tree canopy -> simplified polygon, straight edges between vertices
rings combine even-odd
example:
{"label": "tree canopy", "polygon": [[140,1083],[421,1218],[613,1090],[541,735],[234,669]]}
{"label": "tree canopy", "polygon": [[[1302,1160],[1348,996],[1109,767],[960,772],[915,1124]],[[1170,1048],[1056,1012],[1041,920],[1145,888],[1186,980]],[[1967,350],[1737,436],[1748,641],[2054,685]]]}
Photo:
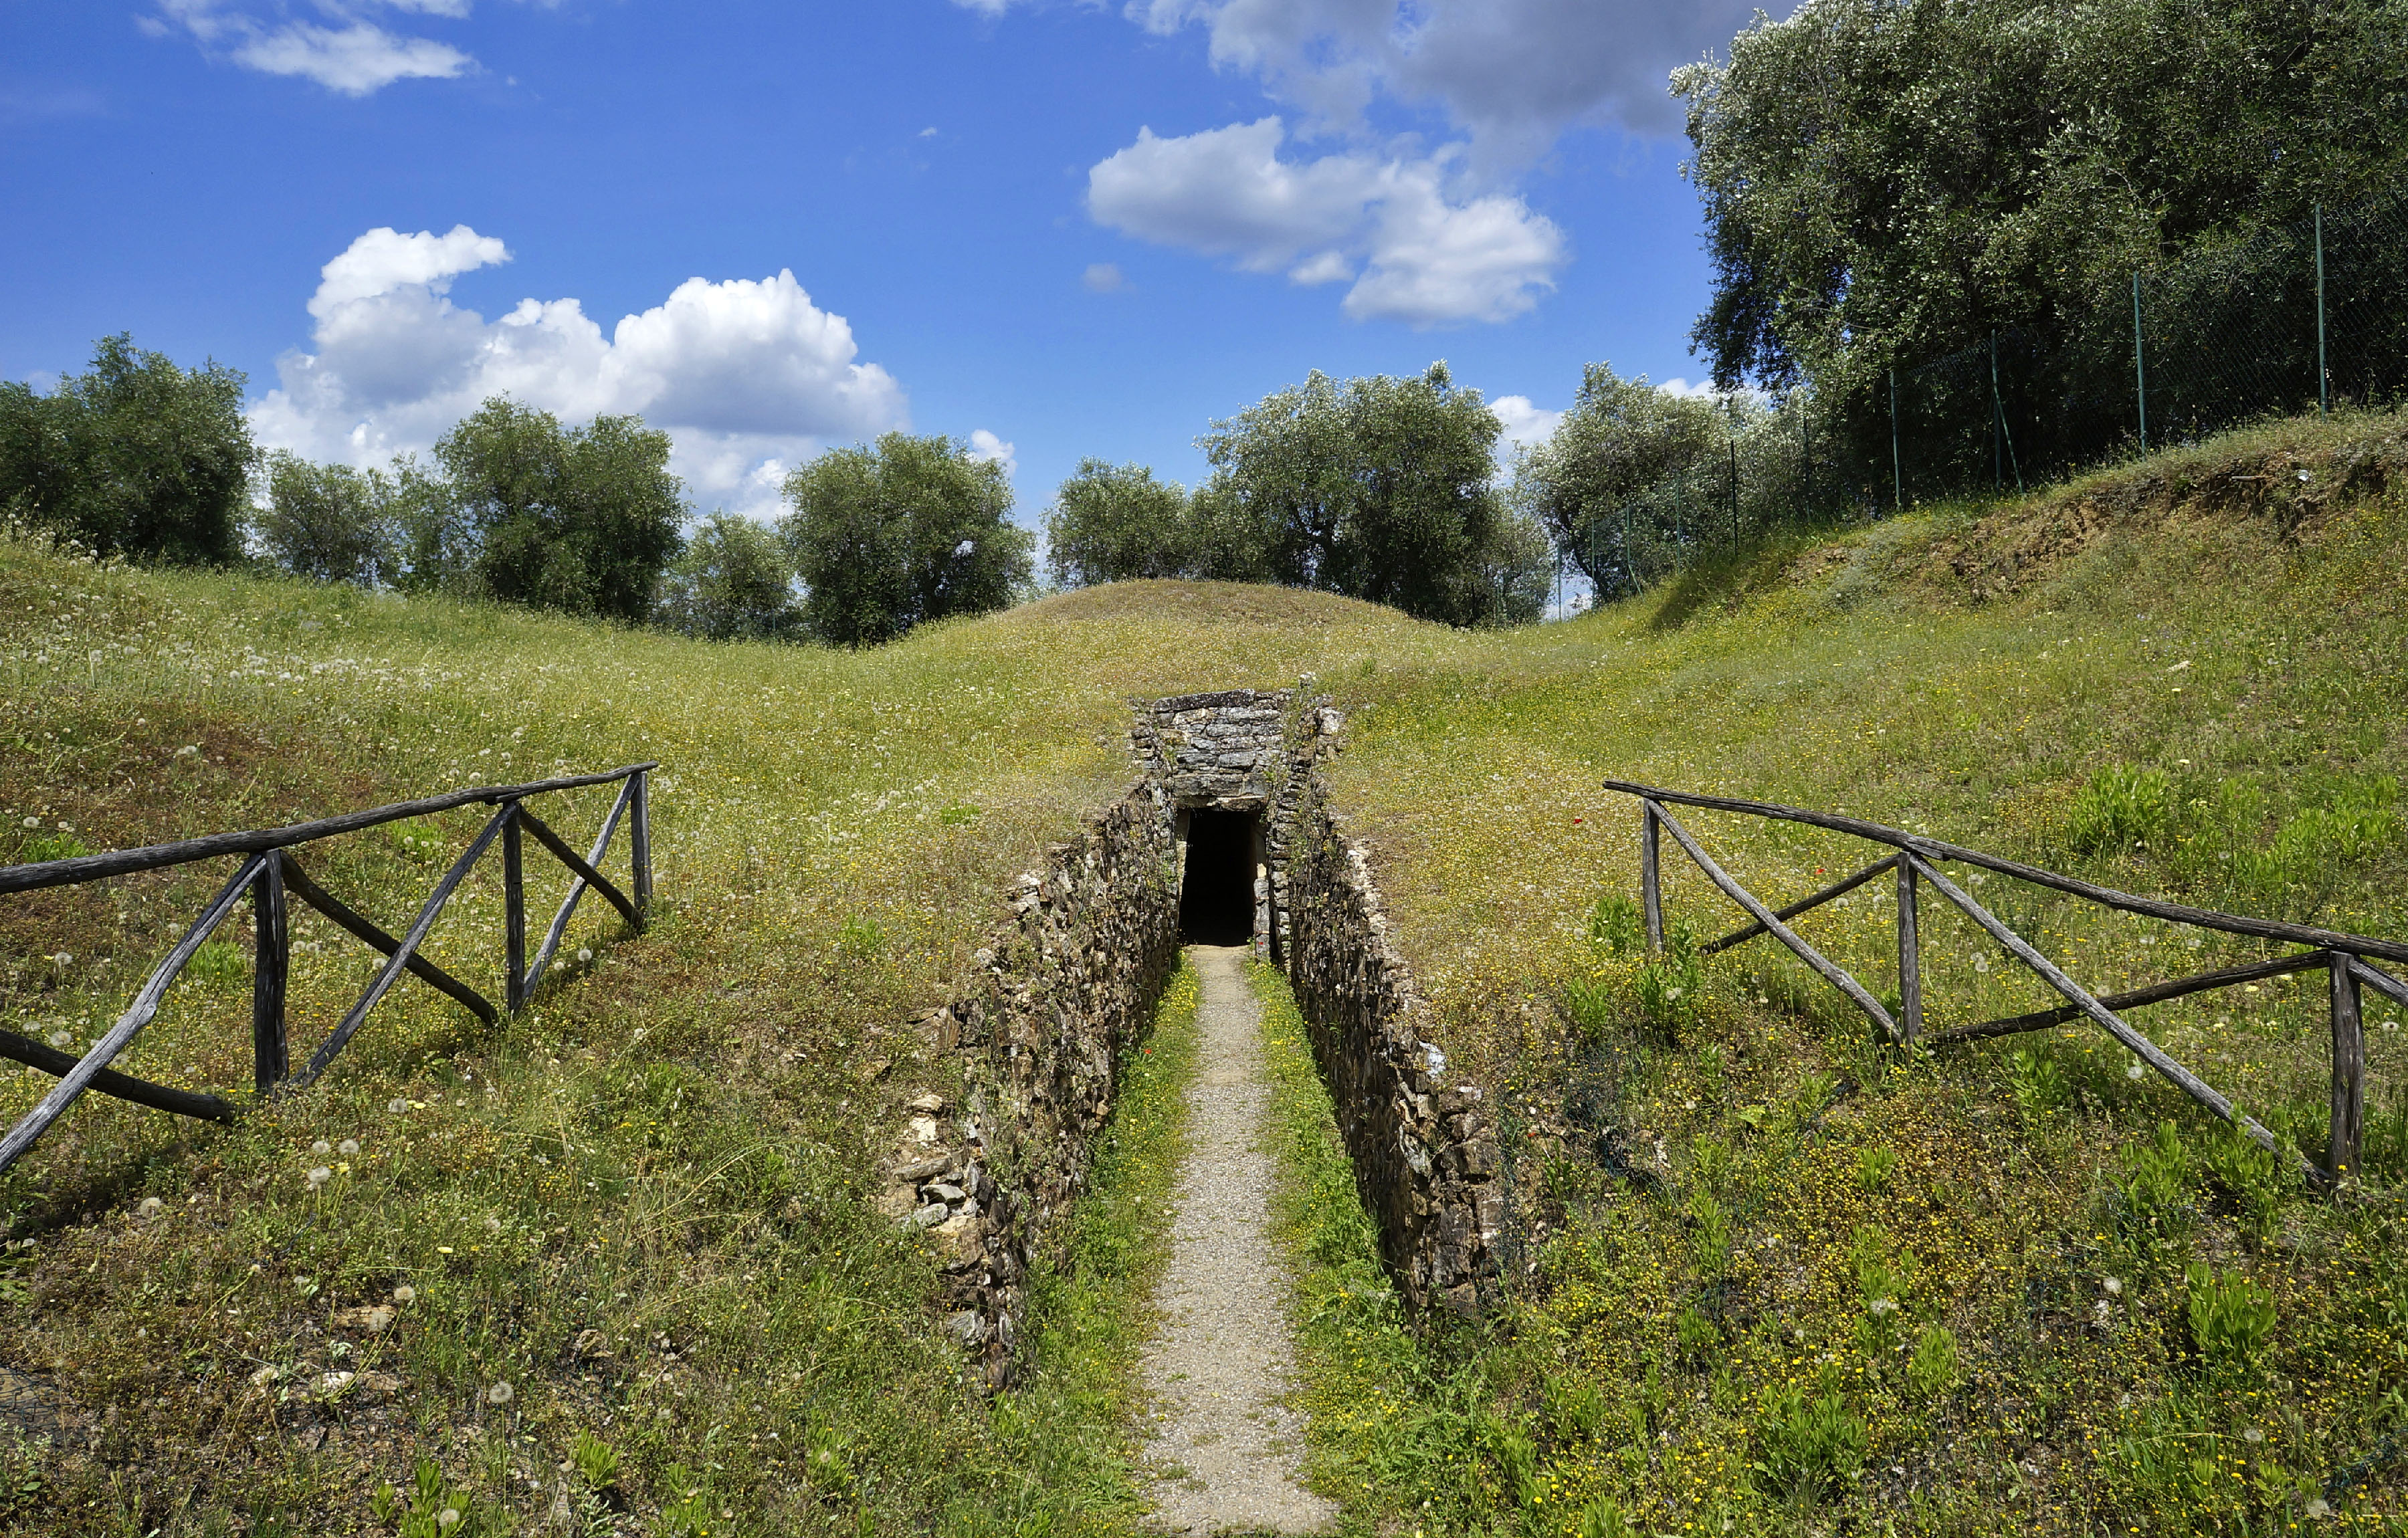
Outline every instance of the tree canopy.
{"label": "tree canopy", "polygon": [[870,445],[828,450],[790,474],[783,488],[792,508],[778,526],[806,591],[804,612],[810,632],[830,643],[855,648],[891,641],[924,622],[1003,608],[1030,579],[1033,535],[1007,521],[1013,496],[1000,465],[974,457],[968,446],[942,435],[918,436],[893,431]]}
{"label": "tree canopy", "polygon": [[1049,570],[1056,581],[1067,586],[1086,586],[1113,581],[1189,576],[1196,563],[1196,540],[1190,519],[1190,500],[1183,486],[1157,480],[1150,468],[1088,458],[1061,484],[1045,519]]}
{"label": "tree canopy", "polygon": [[496,396],[453,427],[434,448],[439,476],[430,476],[410,461],[399,466],[395,499],[408,534],[408,582],[419,587],[447,587],[506,602],[639,623],[650,617],[660,575],[681,548],[680,527],[684,516],[681,481],[667,471],[670,438],[633,416],[599,416],[586,427],[565,429],[552,414]]}
{"label": "tree canopy", "polygon": [[1725,414],[1712,400],[1670,394],[1641,377],[1624,378],[1602,362],[1586,366],[1578,395],[1548,439],[1528,450],[1516,469],[1515,491],[1523,505],[1602,594],[1629,591],[1641,584],[1641,565],[1629,519],[1660,487],[1690,474],[1723,449],[1731,431]]}
{"label": "tree canopy", "polygon": [[2311,201],[2358,197],[2400,174],[2408,146],[2408,4],[2395,0],[1820,0],[1779,22],[1763,17],[1734,39],[1727,61],[1678,71],[1715,271],[1713,296],[1693,335],[1726,389],[1751,378],[1777,391],[1808,379],[1825,398],[1867,392],[1882,369],[1963,348],[1997,329],[2068,332],[2114,300],[2115,282],[2203,240],[2230,239],[2307,216]]}
{"label": "tree canopy", "polygon": [[1541,612],[1549,568],[1545,549],[1497,492],[1495,446],[1502,428],[1477,391],[1455,387],[1443,363],[1415,377],[1373,377],[1340,382],[1315,371],[1300,385],[1277,392],[1199,439],[1214,475],[1199,496],[1208,534],[1199,564],[1219,567],[1211,575],[1251,575],[1394,605],[1416,617],[1462,625],[1521,622]]}
{"label": "tree canopy", "polygon": [[159,352],[136,350],[127,334],[97,342],[89,373],[67,377],[47,396],[18,381],[0,381],[0,509],[81,541],[100,552],[188,563],[224,563],[239,557],[241,520],[251,473],[259,458],[242,413],[245,375],[213,363],[187,371]]}
{"label": "tree canopy", "polygon": [[250,528],[264,555],[294,575],[322,581],[341,581],[368,586],[399,575],[394,534],[395,487],[392,478],[377,469],[362,471],[343,464],[316,464],[281,449],[268,457],[265,478],[266,503],[253,511]]}
{"label": "tree canopy", "polygon": [[793,591],[793,571],[786,553],[774,534],[748,519],[720,511],[704,520],[663,580],[658,620],[671,630],[716,640],[784,638],[793,633],[800,619]]}

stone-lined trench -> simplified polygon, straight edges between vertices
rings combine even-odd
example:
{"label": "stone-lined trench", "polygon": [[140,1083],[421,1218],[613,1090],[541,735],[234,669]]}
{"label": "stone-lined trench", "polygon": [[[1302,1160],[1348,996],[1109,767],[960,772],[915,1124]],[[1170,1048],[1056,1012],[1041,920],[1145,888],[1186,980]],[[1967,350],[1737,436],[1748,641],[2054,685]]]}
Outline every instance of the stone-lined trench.
{"label": "stone-lined trench", "polygon": [[1307,1023],[1366,1206],[1378,1219],[1385,1262],[1413,1309],[1475,1314],[1497,1275],[1500,1204],[1494,1122],[1480,1087],[1450,1075],[1441,1050],[1419,1033],[1426,1004],[1393,947],[1367,861],[1329,806],[1322,766],[1340,749],[1343,721],[1307,679],[1300,691],[1233,691],[1167,698],[1141,707],[1130,739],[1137,780],[1121,801],[1086,816],[1079,832],[1014,880],[969,983],[918,1022],[939,1047],[934,1088],[916,1098],[881,1172],[880,1203],[893,1219],[925,1232],[940,1264],[947,1327],[996,1390],[1012,1382],[1030,1263],[1059,1252],[1058,1221],[1086,1182],[1094,1139],[1109,1122],[1122,1058],[1142,1033],[1179,956],[1189,874],[1219,894],[1186,904],[1189,924],[1226,941],[1230,931],[1286,974]]}

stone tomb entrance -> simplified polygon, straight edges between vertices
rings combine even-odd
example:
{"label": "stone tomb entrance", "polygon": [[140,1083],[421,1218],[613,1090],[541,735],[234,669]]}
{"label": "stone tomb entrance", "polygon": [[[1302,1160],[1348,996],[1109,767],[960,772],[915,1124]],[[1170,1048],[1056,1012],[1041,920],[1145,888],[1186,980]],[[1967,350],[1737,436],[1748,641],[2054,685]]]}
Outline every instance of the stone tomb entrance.
{"label": "stone tomb entrance", "polygon": [[1247,946],[1256,939],[1258,880],[1262,875],[1264,852],[1259,811],[1197,806],[1181,813],[1183,853],[1180,911],[1181,943],[1213,946]]}

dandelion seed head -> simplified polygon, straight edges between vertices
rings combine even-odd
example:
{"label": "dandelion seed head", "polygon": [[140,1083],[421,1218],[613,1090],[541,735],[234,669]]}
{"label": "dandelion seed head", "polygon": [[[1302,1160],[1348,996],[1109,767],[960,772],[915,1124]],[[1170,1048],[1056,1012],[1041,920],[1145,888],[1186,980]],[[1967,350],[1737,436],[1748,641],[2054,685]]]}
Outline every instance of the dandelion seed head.
{"label": "dandelion seed head", "polygon": [[322,1158],[330,1154],[334,1151],[332,1146],[327,1140],[320,1139],[311,1144],[310,1151],[313,1155]]}
{"label": "dandelion seed head", "polygon": [[2128,1066],[2126,1071],[2126,1075],[2128,1079],[2136,1081],[2141,1080],[2144,1075],[2145,1070],[2143,1063],[2136,1061]]}
{"label": "dandelion seed head", "polygon": [[580,963],[590,963],[595,956],[591,947],[580,947],[577,953],[577,961]]}
{"label": "dandelion seed head", "polygon": [[2265,1434],[2261,1429],[2255,1427],[2249,1427],[2242,1432],[2243,1441],[2252,1445],[2261,1444],[2265,1438]]}
{"label": "dandelion seed head", "polygon": [[488,1403],[496,1406],[509,1403],[514,1398],[514,1388],[508,1380],[493,1384],[487,1391],[486,1396]]}
{"label": "dandelion seed head", "polygon": [[393,1289],[392,1297],[396,1303],[407,1304],[414,1302],[416,1294],[413,1287],[408,1284],[401,1284]]}
{"label": "dandelion seed head", "polygon": [[345,1157],[356,1156],[361,1150],[361,1146],[357,1140],[347,1138],[338,1145],[336,1151]]}
{"label": "dandelion seed head", "polygon": [[397,1116],[406,1114],[409,1107],[408,1103],[406,1099],[395,1098],[388,1103],[387,1109],[389,1114]]}
{"label": "dandelion seed head", "polygon": [[154,1218],[164,1209],[164,1202],[159,1198],[154,1196],[146,1198],[137,1205],[136,1214],[139,1218],[146,1219]]}
{"label": "dandelion seed head", "polygon": [[332,1177],[333,1172],[329,1167],[318,1166],[309,1170],[307,1175],[308,1183],[313,1190],[320,1189]]}

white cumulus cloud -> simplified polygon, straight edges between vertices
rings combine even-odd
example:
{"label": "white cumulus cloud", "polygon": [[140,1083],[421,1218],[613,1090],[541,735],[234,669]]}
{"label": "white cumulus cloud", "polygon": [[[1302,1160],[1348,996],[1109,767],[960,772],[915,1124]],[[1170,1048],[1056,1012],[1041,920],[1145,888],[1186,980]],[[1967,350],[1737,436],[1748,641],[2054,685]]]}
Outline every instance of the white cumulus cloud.
{"label": "white cumulus cloud", "polygon": [[831,440],[863,437],[909,423],[905,393],[884,368],[862,362],[846,319],[817,307],[789,270],[760,279],[685,280],[661,305],[620,320],[608,335],[574,298],[525,299],[494,320],[453,304],[447,292],[457,276],[510,259],[504,243],[462,225],[443,235],[370,230],[324,266],[309,306],[314,350],[293,350],[278,361],[279,385],[250,408],[255,434],[265,447],[365,465],[425,449],[484,399],[503,394],[577,422],[601,413],[635,413],[673,434],[675,468],[697,501],[759,509],[773,502],[783,469]]}
{"label": "white cumulus cloud", "polygon": [[973,431],[968,442],[968,453],[971,460],[999,464],[1007,479],[1016,475],[1016,445],[982,427]]}
{"label": "white cumulus cloud", "polygon": [[1090,168],[1087,206],[1097,221],[1143,239],[1221,256],[1248,272],[1283,271],[1299,285],[1351,281],[1341,307],[1354,319],[1394,319],[1418,325],[1509,319],[1528,310],[1567,256],[1562,231],[1514,195],[1457,195],[1450,190],[1451,150],[1417,157],[1343,150],[1309,159],[1283,159],[1286,127],[1277,116],[1178,137],[1162,137],[1141,128],[1137,141]]}
{"label": "white cumulus cloud", "polygon": [[164,36],[181,30],[208,52],[262,73],[306,78],[344,95],[366,96],[402,78],[452,78],[475,69],[475,59],[457,49],[431,38],[396,35],[368,18],[379,9],[422,13],[457,20],[468,16],[468,0],[319,0],[317,7],[333,25],[289,19],[280,8],[246,4],[244,0],[160,0],[158,16],[143,18],[146,31]]}
{"label": "white cumulus cloud", "polygon": [[1526,395],[1508,395],[1490,400],[1487,405],[1502,424],[1504,440],[1516,447],[1528,447],[1544,441],[1553,435],[1565,412],[1538,406]]}

